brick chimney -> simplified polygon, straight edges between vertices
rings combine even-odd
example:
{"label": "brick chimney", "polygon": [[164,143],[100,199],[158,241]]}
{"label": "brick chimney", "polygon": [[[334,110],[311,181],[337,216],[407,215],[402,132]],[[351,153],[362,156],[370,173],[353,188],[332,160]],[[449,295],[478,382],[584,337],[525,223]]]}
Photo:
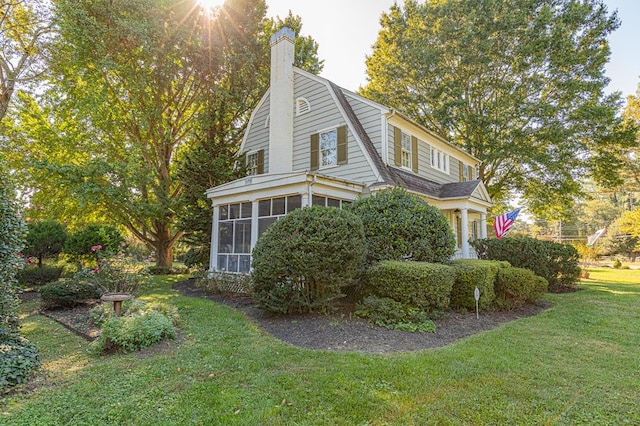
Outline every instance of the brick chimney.
{"label": "brick chimney", "polygon": [[280,173],[291,172],[293,167],[293,125],[294,103],[294,76],[293,67],[294,57],[295,35],[291,29],[284,27],[271,37],[270,108],[269,143],[269,173]]}

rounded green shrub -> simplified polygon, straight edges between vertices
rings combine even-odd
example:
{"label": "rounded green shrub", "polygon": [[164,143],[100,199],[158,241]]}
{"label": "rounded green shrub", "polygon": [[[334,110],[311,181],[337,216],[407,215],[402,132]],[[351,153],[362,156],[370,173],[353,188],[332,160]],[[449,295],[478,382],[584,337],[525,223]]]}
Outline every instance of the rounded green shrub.
{"label": "rounded green shrub", "polygon": [[50,220],[28,223],[28,231],[26,239],[25,255],[32,257],[38,258],[38,266],[42,267],[44,259],[56,256],[63,251],[67,237],[67,233],[63,225],[55,221]]}
{"label": "rounded green shrub", "polygon": [[455,278],[454,270],[450,266],[438,264],[419,262],[408,262],[384,261],[373,266],[367,273],[368,287],[367,291],[378,297],[391,299],[405,305],[415,307],[430,314],[437,314],[448,309],[450,302],[450,296]]}
{"label": "rounded green shrub", "polygon": [[475,310],[475,288],[478,287],[480,294],[480,298],[478,302],[479,309],[484,310],[489,309],[494,302],[495,296],[494,284],[499,270],[505,268],[512,268],[508,262],[467,259],[461,259],[451,262],[455,272],[455,280],[451,295],[451,308],[456,309],[462,309],[471,311]]}
{"label": "rounded green shrub", "polygon": [[537,276],[531,271],[527,269],[511,267],[509,268],[501,268],[498,272],[495,285],[495,291],[496,295],[494,303],[497,308],[501,310],[510,310],[518,308],[527,303],[535,302],[543,297],[547,290],[548,284],[544,278]]}
{"label": "rounded green shrub", "polygon": [[537,275],[546,279],[551,292],[561,292],[568,288],[574,288],[579,279],[580,270],[578,266],[579,256],[578,252],[573,246],[527,237],[510,238],[510,237],[499,239],[493,238],[477,240],[471,243],[481,259],[508,261],[512,266],[531,270]]}
{"label": "rounded green shrub", "polygon": [[363,222],[367,246],[367,263],[372,264],[379,261],[388,260],[409,260],[436,263],[447,263],[455,252],[455,239],[447,220],[441,212],[421,199],[408,193],[399,187],[391,190],[382,192],[366,198],[360,198],[351,204],[348,209],[358,215]]}
{"label": "rounded green shrub", "polygon": [[253,251],[252,291],[257,305],[264,310],[283,313],[320,311],[329,308],[333,300],[342,296],[341,288],[350,284],[352,280],[361,269],[365,253],[364,231],[360,219],[354,214],[335,208],[314,206],[295,210],[271,225],[260,237]]}
{"label": "rounded green shrub", "polygon": [[101,295],[100,290],[93,284],[81,281],[71,280],[64,280],[50,283],[42,287],[40,291],[43,306],[45,309],[60,308],[67,308],[76,306],[91,300],[98,299]]}
{"label": "rounded green shrub", "polygon": [[77,258],[95,257],[96,247],[100,247],[101,253],[115,253],[119,251],[124,242],[124,238],[118,229],[114,227],[106,225],[88,225],[87,227],[69,236],[65,245],[65,253]]}
{"label": "rounded green shrub", "polygon": [[93,350],[98,353],[131,352],[150,346],[163,340],[169,338],[175,338],[177,335],[177,331],[169,318],[157,311],[148,311],[141,313],[129,316],[112,317],[105,321],[102,327],[102,331],[100,336],[93,344]]}
{"label": "rounded green shrub", "polygon": [[45,266],[39,267],[26,267],[17,274],[18,283],[23,287],[38,287],[58,280],[61,276],[63,272],[63,267]]}

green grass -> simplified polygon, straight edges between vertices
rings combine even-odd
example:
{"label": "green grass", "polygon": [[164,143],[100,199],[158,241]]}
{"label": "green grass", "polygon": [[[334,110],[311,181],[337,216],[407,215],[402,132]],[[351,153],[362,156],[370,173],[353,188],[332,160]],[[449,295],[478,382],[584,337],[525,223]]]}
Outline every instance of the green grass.
{"label": "green grass", "polygon": [[582,283],[580,292],[546,296],[555,306],[534,317],[521,319],[439,349],[389,355],[370,355],[306,350],[287,345],[265,334],[233,309],[205,300],[180,296],[170,289],[170,283],[180,277],[157,278],[145,297],[161,299],[180,308],[185,338],[169,352],[145,358],[132,354],[96,358],[87,354],[88,343],[48,319],[28,313],[33,307],[25,306],[24,331],[42,350],[44,365],[35,392],[8,397],[0,402],[0,425],[100,425],[105,424],[160,425],[350,425],[499,424],[640,424],[640,363],[637,350],[640,346],[640,270],[591,270],[591,279]]}

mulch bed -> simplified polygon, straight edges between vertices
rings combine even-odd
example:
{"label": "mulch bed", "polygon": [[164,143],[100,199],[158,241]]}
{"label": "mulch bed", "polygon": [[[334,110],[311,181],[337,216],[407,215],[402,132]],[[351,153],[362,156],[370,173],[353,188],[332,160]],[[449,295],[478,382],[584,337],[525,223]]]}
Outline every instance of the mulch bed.
{"label": "mulch bed", "polygon": [[507,322],[535,315],[551,306],[548,302],[527,305],[517,310],[501,312],[481,312],[478,320],[475,313],[461,312],[449,312],[445,318],[436,320],[436,333],[407,332],[387,329],[373,325],[366,321],[353,315],[355,308],[354,304],[343,304],[336,313],[329,315],[312,314],[296,315],[270,315],[256,308],[250,296],[235,294],[222,293],[209,295],[196,285],[194,280],[187,280],[173,284],[173,288],[185,296],[206,298],[229,306],[242,312],[260,328],[280,340],[302,348],[338,351],[353,351],[367,353],[385,353],[411,351],[444,346],[465,337],[495,328]]}

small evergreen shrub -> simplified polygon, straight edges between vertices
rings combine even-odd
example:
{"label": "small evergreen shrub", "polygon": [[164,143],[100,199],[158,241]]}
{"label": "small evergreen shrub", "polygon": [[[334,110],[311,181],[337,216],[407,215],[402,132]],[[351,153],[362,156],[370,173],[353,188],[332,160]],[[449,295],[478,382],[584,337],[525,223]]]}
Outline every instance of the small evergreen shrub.
{"label": "small evergreen shrub", "polygon": [[358,199],[347,208],[362,219],[366,238],[367,250],[367,265],[384,260],[409,260],[436,263],[447,263],[455,252],[455,238],[447,220],[439,210],[400,188],[396,188],[368,197]]}
{"label": "small evergreen shrub", "polygon": [[177,332],[171,320],[159,312],[155,311],[147,311],[128,316],[112,317],[106,320],[103,325],[101,335],[92,345],[93,351],[97,353],[132,352],[150,346],[168,338],[172,339],[177,337]]}
{"label": "small evergreen shrub", "polygon": [[367,296],[359,303],[355,314],[360,317],[365,318],[377,325],[390,329],[396,329],[404,331],[413,332],[417,331],[424,332],[435,332],[436,328],[435,324],[429,317],[427,313],[411,306],[406,305],[389,298],[382,298],[374,296]]}
{"label": "small evergreen shrub", "polygon": [[44,266],[40,267],[27,267],[17,273],[18,282],[21,286],[26,288],[33,287],[38,287],[59,280],[63,271],[63,267]]}
{"label": "small evergreen shrub", "polygon": [[500,239],[492,238],[473,241],[472,245],[477,251],[479,258],[490,260],[501,260],[508,261],[512,266],[529,269],[537,275],[546,279],[549,285],[549,292],[561,292],[570,288],[574,288],[579,278],[580,270],[578,266],[579,254],[573,246],[526,237],[511,238],[507,237]]}
{"label": "small evergreen shrub", "polygon": [[183,263],[188,268],[202,268],[208,266],[209,262],[209,258],[210,252],[208,247],[192,247],[185,253]]}
{"label": "small evergreen shrub", "polygon": [[496,297],[494,303],[496,308],[500,310],[512,310],[520,307],[527,303],[534,302],[542,298],[547,291],[548,285],[547,281],[543,278],[535,275],[532,271],[522,268],[508,267],[510,268],[500,268],[496,277],[495,290]]}
{"label": "small evergreen shrub", "polygon": [[455,272],[455,280],[451,295],[451,308],[455,309],[474,310],[476,305],[474,292],[477,286],[481,294],[478,303],[479,309],[486,310],[490,308],[495,298],[494,284],[499,269],[506,268],[511,268],[508,262],[493,261],[466,259],[462,259],[451,262]]}
{"label": "small evergreen shrub", "polygon": [[99,247],[103,252],[112,253],[116,253],[121,250],[124,239],[118,228],[106,225],[88,225],[87,227],[69,236],[66,241],[64,251],[66,253],[77,259],[92,260],[96,259],[95,247]]}
{"label": "small evergreen shrub", "polygon": [[18,333],[8,331],[6,328],[4,332],[0,331],[0,393],[4,393],[12,386],[26,382],[31,371],[39,365],[39,352],[35,345],[22,337]]}
{"label": "small evergreen shrub", "polygon": [[446,265],[418,262],[383,261],[373,266],[367,273],[368,291],[373,295],[383,298],[389,298],[405,305],[415,307],[430,314],[438,313],[446,310],[449,306],[451,293],[454,283],[455,277],[453,269]]}
{"label": "small evergreen shrub", "polygon": [[[159,302],[148,303],[138,298],[125,300],[122,305],[122,316],[130,316],[143,314],[149,312],[156,312],[160,313],[169,319],[173,325],[177,326],[179,322],[180,318],[178,310],[175,306]],[[103,326],[105,322],[114,316],[113,303],[100,303],[90,310],[89,315],[91,322],[98,326]]]}
{"label": "small evergreen shrub", "polygon": [[622,263],[619,259],[615,259],[615,260],[612,266],[615,269],[621,269],[622,267]]}
{"label": "small evergreen shrub", "polygon": [[33,222],[28,224],[28,232],[26,238],[25,254],[30,257],[36,257],[38,260],[38,266],[43,267],[43,260],[47,258],[53,258],[63,251],[67,237],[67,233],[63,225],[55,221],[48,220],[46,221]]}
{"label": "small evergreen shrub", "polygon": [[257,306],[267,311],[284,313],[321,311],[329,308],[334,300],[342,296],[341,288],[348,285],[360,270],[364,260],[365,252],[364,233],[361,221],[356,215],[336,208],[314,206],[295,210],[271,225],[259,238],[253,252],[252,290]]}
{"label": "small evergreen shrub", "polygon": [[70,308],[87,302],[91,300],[98,299],[101,295],[100,290],[94,285],[88,282],[72,280],[67,280],[63,281],[53,282],[42,287],[40,290],[43,308],[47,309],[60,308]]}

